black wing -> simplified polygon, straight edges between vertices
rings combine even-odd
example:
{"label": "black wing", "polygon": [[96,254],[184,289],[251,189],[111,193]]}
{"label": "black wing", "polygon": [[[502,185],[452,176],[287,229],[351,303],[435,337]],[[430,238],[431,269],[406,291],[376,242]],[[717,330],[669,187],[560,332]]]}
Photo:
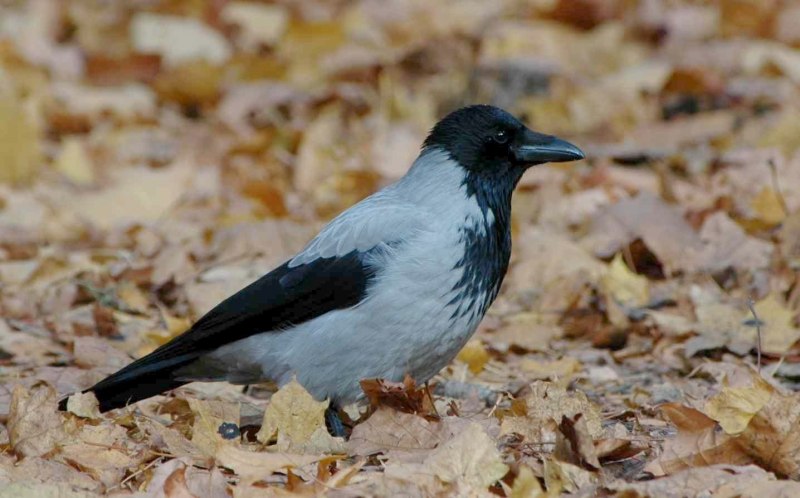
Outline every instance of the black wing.
{"label": "black wing", "polygon": [[[368,285],[375,275],[375,269],[363,261],[366,254],[354,251],[342,256],[319,259],[291,268],[287,262],[222,302],[197,321],[188,331],[101,381],[88,390],[96,394],[102,411],[123,406],[179,386],[185,383],[172,377],[175,370],[222,346],[255,334],[282,329],[313,319],[330,311],[354,306],[363,299]],[[65,409],[67,400],[62,400],[61,408]]]}

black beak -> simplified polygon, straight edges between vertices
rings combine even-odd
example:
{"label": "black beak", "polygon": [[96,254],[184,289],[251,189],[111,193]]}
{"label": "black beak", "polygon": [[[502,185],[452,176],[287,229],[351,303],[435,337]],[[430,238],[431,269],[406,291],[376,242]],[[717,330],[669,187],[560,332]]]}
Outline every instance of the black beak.
{"label": "black beak", "polygon": [[541,164],[549,162],[564,162],[578,160],[585,158],[585,155],[577,146],[558,138],[529,131],[523,135],[522,143],[516,144],[513,148],[513,152],[514,160],[519,163],[529,165]]}

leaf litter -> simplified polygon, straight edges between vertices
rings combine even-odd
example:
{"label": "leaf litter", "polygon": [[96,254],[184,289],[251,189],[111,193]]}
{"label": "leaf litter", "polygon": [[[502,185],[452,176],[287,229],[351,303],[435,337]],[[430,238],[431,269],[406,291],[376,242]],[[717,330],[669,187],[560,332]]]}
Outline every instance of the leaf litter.
{"label": "leaf litter", "polygon": [[[799,487],[800,340],[800,169],[797,7],[788,2],[595,1],[512,2],[345,1],[237,2],[157,1],[138,6],[70,0],[51,10],[44,2],[10,2],[0,9],[0,249],[0,496],[144,496],[153,497],[301,495],[640,496],[795,496]],[[283,387],[192,384],[121,410],[100,415],[93,395],[72,395],[63,414],[55,404],[180,333],[209,308],[292,254],[331,216],[402,174],[434,119],[458,105],[480,101],[505,106],[537,129],[566,136],[589,153],[586,162],[531,169],[514,195],[514,253],[505,286],[475,337],[429,386],[365,378],[365,403],[342,410],[351,433],[347,441],[328,435],[322,403],[293,381]]]}

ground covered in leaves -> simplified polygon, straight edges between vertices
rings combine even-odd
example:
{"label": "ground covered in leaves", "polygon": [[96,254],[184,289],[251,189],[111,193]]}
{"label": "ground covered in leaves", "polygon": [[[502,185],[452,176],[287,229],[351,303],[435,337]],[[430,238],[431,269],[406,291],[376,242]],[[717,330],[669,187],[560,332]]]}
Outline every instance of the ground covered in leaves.
{"label": "ground covered in leaves", "polygon": [[[125,495],[175,497],[463,495],[474,496],[800,496],[800,351],[799,347],[800,267],[800,5],[774,0],[669,1],[665,0],[374,0],[178,1],[31,0],[3,2],[0,13],[0,497]],[[55,410],[59,397],[85,387],[177,335],[210,307],[292,254],[331,216],[404,173],[430,126],[450,108],[474,102],[493,102],[522,116],[533,128],[566,137],[587,151],[587,160],[561,167],[539,167],[527,174],[514,198],[514,255],[502,293],[472,341],[426,392],[411,383],[364,382],[370,403],[347,409],[353,431],[348,441],[329,437],[323,422],[324,407],[294,382],[271,396],[275,388],[198,384],[101,416],[91,396],[71,397],[68,415]]]}

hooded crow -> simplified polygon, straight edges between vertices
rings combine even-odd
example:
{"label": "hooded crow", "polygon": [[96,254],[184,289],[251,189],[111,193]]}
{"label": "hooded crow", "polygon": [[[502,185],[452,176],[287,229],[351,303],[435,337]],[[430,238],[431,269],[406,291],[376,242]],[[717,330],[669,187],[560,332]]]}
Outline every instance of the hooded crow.
{"label": "hooded crow", "polygon": [[407,373],[419,383],[425,383],[451,361],[473,333],[497,295],[508,267],[511,248],[511,196],[525,170],[541,163],[579,160],[585,156],[580,149],[564,140],[531,131],[512,115],[491,105],[475,105],[456,110],[437,123],[426,138],[420,154],[404,177],[346,210],[328,224],[301,252],[215,307],[181,335],[91,387],[103,411],[121,407],[194,381],[225,381],[241,384],[270,380],[282,385],[295,377],[317,400],[329,399],[333,408],[362,398],[359,380],[373,378],[401,381]]}

